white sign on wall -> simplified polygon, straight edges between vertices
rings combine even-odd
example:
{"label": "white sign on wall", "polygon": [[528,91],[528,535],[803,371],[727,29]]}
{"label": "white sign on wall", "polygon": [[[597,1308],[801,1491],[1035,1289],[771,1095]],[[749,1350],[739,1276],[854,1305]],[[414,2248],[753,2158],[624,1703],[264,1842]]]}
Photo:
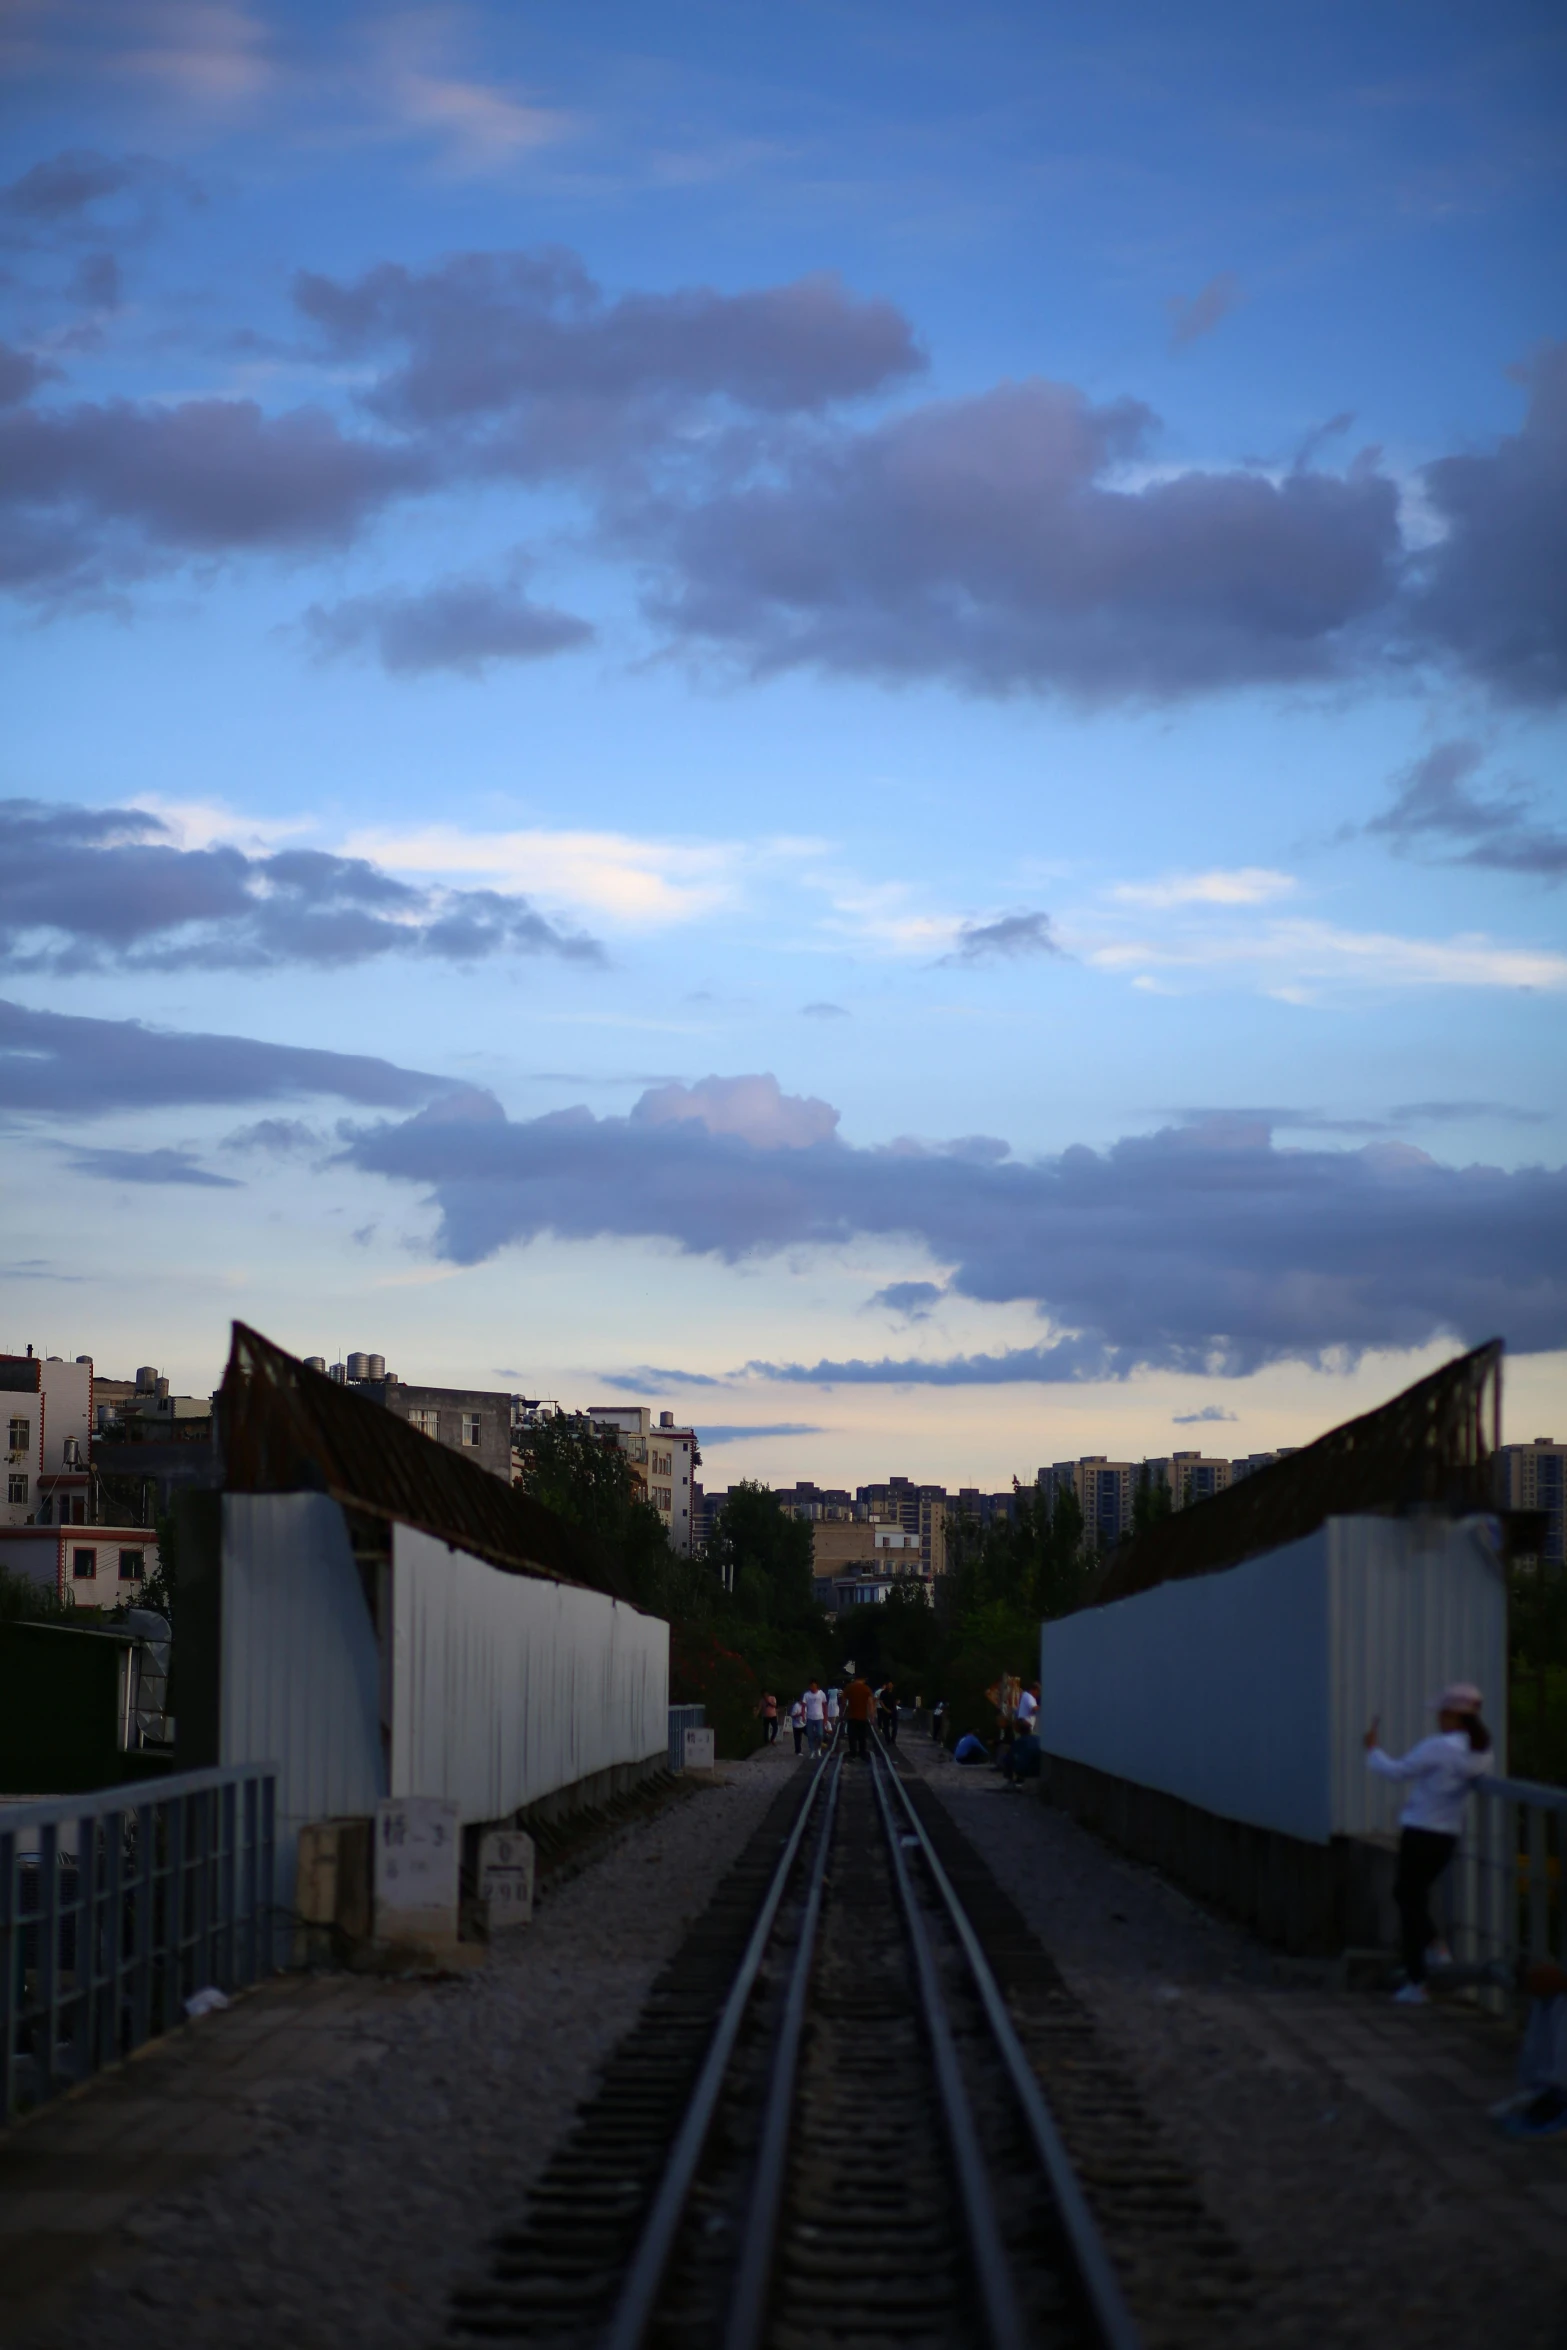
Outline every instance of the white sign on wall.
{"label": "white sign on wall", "polygon": [[407,1797],[380,1800],[375,1814],[375,1932],[377,1940],[452,1943],[457,1939],[461,1837],[457,1806],[435,1798]]}
{"label": "white sign on wall", "polygon": [[715,1731],[711,1728],[688,1728],[684,1730],[683,1768],[687,1770],[713,1770],[715,1763]]}
{"label": "white sign on wall", "polygon": [[505,1830],[487,1833],[480,1842],[479,1891],[488,1908],[488,1922],[492,1934],[532,1922],[535,1878],[535,1846],[532,1838],[521,1831]]}

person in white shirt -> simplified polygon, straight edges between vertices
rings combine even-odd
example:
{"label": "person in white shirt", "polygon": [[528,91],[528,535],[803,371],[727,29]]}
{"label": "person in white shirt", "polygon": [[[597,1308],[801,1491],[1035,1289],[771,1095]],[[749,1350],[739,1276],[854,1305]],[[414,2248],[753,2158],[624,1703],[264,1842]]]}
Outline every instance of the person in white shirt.
{"label": "person in white shirt", "polygon": [[1428,1955],[1436,1937],[1429,1910],[1430,1893],[1450,1861],[1458,1843],[1464,1802],[1476,1779],[1492,1769],[1491,1735],[1481,1719],[1482,1693],[1471,1684],[1454,1683],[1437,1699],[1438,1730],[1398,1759],[1386,1755],[1378,1741],[1379,1720],[1374,1718],[1363,1739],[1369,1768],[1379,1776],[1413,1783],[1400,1817],[1401,1830],[1394,1896],[1400,1915],[1405,1983],[1394,1996],[1402,2004],[1425,2004]]}
{"label": "person in white shirt", "polygon": [[822,1748],[827,1709],[826,1697],[818,1682],[812,1680],[802,1700],[805,1711],[805,1730],[807,1744],[813,1760],[819,1758]]}
{"label": "person in white shirt", "polygon": [[1017,1709],[1017,1727],[1019,1736],[1037,1730],[1037,1718],[1039,1707],[1040,1684],[1036,1683],[1025,1688],[1019,1699]]}
{"label": "person in white shirt", "polygon": [[795,1701],[788,1711],[794,1743],[794,1750],[797,1756],[802,1752],[805,1738],[805,1722],[806,1718],[804,1701],[802,1697]]}

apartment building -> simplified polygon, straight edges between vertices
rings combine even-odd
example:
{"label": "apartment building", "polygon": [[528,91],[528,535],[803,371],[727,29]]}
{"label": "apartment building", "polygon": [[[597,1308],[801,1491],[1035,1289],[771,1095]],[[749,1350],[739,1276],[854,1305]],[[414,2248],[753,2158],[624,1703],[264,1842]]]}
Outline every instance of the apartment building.
{"label": "apartment building", "polygon": [[857,1487],[855,1501],[865,1507],[872,1520],[899,1527],[918,1538],[921,1558],[920,1573],[928,1579],[946,1572],[946,1519],[948,1496],[945,1488],[938,1485],[918,1485],[906,1477],[895,1476],[883,1483]]}
{"label": "apartment building", "polygon": [[1044,1495],[1047,1507],[1053,1510],[1057,1496],[1065,1490],[1074,1494],[1082,1516],[1085,1545],[1104,1553],[1132,1529],[1135,1494],[1141,1465],[1100,1456],[1084,1456],[1081,1460],[1056,1463],[1038,1471],[1037,1483]]}
{"label": "apartment building", "polygon": [[378,1403],[430,1438],[449,1447],[509,1484],[512,1476],[511,1439],[513,1400],[510,1393],[449,1388],[407,1383],[388,1371],[383,1355],[356,1351],[329,1368],[323,1356],[305,1357],[305,1366]]}
{"label": "apartment building", "polygon": [[157,1544],[150,1528],[107,1520],[93,1468],[94,1372],[91,1356],[38,1358],[30,1349],[24,1356],[0,1356],[0,1432],[6,1440],[4,1501],[0,1505],[0,1567],[50,1588],[67,1603],[106,1609],[131,1596],[157,1565]]}
{"label": "apartment building", "polygon": [[1500,1508],[1542,1512],[1547,1522],[1539,1555],[1542,1565],[1562,1566],[1564,1562],[1564,1482],[1567,1478],[1567,1444],[1543,1436],[1530,1442],[1500,1446],[1496,1456],[1497,1498]]}
{"label": "apartment building", "polygon": [[645,1406],[589,1405],[586,1416],[607,1435],[612,1436],[630,1462],[635,1479],[663,1521],[670,1546],[681,1556],[691,1556],[693,1547],[695,1472],[701,1458],[694,1429],[677,1427],[672,1411],[660,1411],[655,1426],[651,1409]]}
{"label": "apartment building", "polygon": [[1164,1486],[1170,1495],[1172,1509],[1179,1510],[1227,1489],[1232,1480],[1232,1463],[1227,1460],[1204,1456],[1199,1450],[1177,1452],[1166,1458],[1149,1460],[1145,1465],[1153,1481]]}

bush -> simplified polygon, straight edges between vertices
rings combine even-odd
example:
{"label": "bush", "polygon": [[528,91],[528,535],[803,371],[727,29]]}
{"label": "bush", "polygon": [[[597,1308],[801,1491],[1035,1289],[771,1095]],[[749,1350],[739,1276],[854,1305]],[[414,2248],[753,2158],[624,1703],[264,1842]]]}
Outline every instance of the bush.
{"label": "bush", "polygon": [[715,1732],[715,1753],[723,1759],[741,1760],[759,1747],[764,1737],[758,1712],[762,1691],[759,1679],[744,1658],[704,1627],[679,1623],[670,1626],[670,1704],[703,1704],[707,1723]]}

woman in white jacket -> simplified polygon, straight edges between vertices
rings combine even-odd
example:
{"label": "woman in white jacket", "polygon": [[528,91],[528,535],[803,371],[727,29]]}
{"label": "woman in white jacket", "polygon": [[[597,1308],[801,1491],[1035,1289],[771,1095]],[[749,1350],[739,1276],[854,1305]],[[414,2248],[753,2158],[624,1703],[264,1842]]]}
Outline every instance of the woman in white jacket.
{"label": "woman in white jacket", "polygon": [[1475,1780],[1492,1769],[1491,1735],[1481,1719],[1482,1693],[1472,1685],[1459,1683],[1448,1687],[1436,1702],[1439,1729],[1398,1760],[1384,1753],[1378,1741],[1379,1720],[1373,1719],[1364,1739],[1369,1769],[1380,1776],[1413,1783],[1400,1817],[1401,1830],[1394,1897],[1400,1913],[1405,1983],[1395,1996],[1403,2004],[1424,2004],[1427,1954],[1435,1936],[1429,1909],[1430,1892],[1454,1855],[1461,1829],[1463,1804]]}

